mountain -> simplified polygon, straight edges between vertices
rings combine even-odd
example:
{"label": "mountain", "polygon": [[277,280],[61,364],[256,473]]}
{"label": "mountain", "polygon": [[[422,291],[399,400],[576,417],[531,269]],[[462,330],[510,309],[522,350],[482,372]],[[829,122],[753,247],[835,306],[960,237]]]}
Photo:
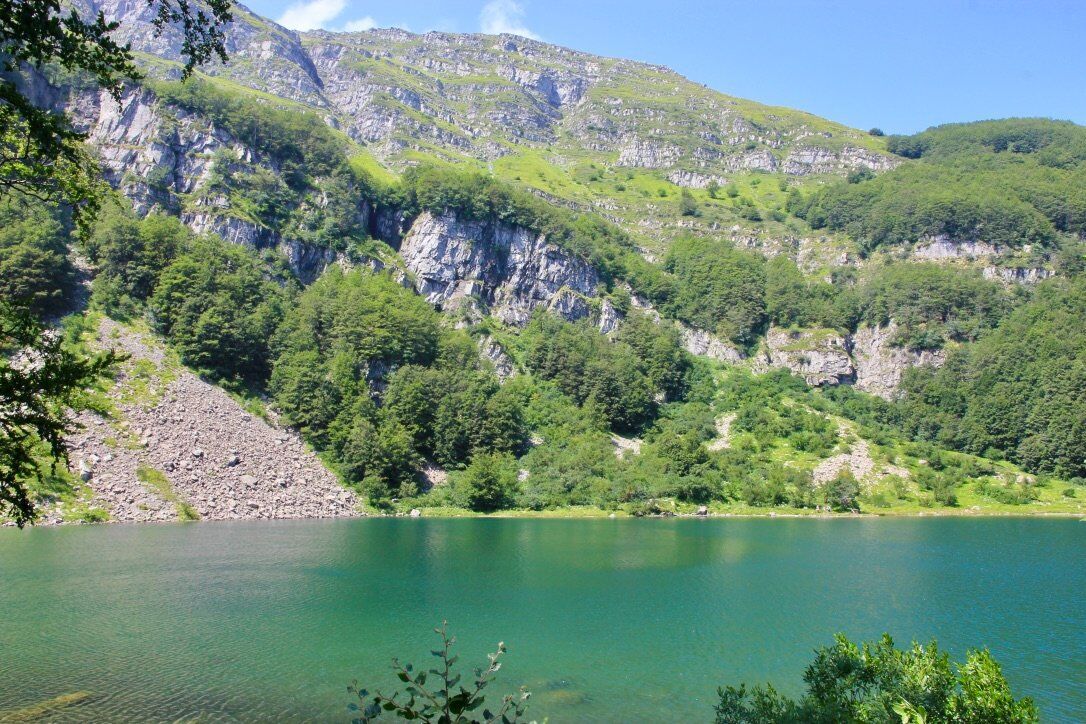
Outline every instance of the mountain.
{"label": "mountain", "polygon": [[[229,90],[315,112],[385,166],[398,171],[421,160],[439,159],[487,168],[501,178],[526,185],[543,196],[578,209],[590,209],[622,225],[646,247],[659,252],[675,229],[679,186],[697,189],[764,171],[798,178],[860,169],[883,170],[896,164],[882,139],[806,113],[764,105],[718,93],[662,67],[591,55],[520,37],[429,32],[422,36],[395,29],[350,33],[289,31],[240,7],[228,36],[229,63],[203,69]],[[133,45],[151,77],[176,78],[180,68],[177,38],[153,36],[148,9],[119,0],[87,6],[122,24],[117,36]],[[691,228],[719,230],[743,220],[730,210],[709,205],[703,217],[682,219]]]}
{"label": "mountain", "polygon": [[[399,500],[482,508],[621,504],[652,512],[659,499],[763,508],[952,506],[960,499],[983,505],[1076,505],[1043,476],[1082,477],[1081,430],[1078,377],[1081,341],[1072,324],[1086,228],[1086,128],[1039,118],[944,126],[904,138],[859,131],[811,115],[722,95],[661,67],[592,55],[518,37],[374,30],[360,33],[292,32],[241,7],[227,33],[228,63],[207,65],[182,84],[178,37],[154,34],[144,3],[111,0],[78,6],[117,21],[146,76],[126,87],[119,102],[86,80],[48,67],[23,78],[35,100],[72,115],[120,196],[81,247],[95,269],[94,306],[117,318],[146,319],[187,364],[235,391],[264,395],[345,480],[381,506]],[[1007,350],[1018,362],[992,371],[979,350]],[[195,487],[201,513],[246,508],[244,498],[212,509],[206,489]],[[1045,358],[1017,342],[1057,334]],[[264,503],[280,494],[258,486]]]}

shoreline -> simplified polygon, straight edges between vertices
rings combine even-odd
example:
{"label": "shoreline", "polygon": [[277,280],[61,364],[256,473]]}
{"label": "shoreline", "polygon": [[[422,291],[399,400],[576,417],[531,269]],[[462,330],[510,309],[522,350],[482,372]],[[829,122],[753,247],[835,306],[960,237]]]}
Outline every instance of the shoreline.
{"label": "shoreline", "polygon": [[[110,520],[94,522],[78,521],[49,522],[26,526],[24,530],[87,526],[133,526],[179,524],[192,525],[242,522],[252,524],[298,521],[324,521],[406,519],[424,518],[434,520],[471,519],[592,520],[624,519],[631,520],[716,520],[731,519],[850,520],[945,518],[1004,519],[1008,518],[1033,519],[1079,519],[1086,523],[1086,511],[1049,511],[957,510],[945,509],[922,511],[837,513],[811,512],[744,511],[740,512],[714,511],[704,514],[681,512],[669,514],[636,516],[623,511],[612,511],[599,508],[577,507],[551,510],[508,510],[485,513],[462,509],[433,509],[421,508],[418,516],[412,516],[408,511],[386,512],[362,512],[353,516],[333,516],[278,518],[203,519],[186,521],[174,520]],[[0,528],[15,528],[14,522],[4,521]]]}

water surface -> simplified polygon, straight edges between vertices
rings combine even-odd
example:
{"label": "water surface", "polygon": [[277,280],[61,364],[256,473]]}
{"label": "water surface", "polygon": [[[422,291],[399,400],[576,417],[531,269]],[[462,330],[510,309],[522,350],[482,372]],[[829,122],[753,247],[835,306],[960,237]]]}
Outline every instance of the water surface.
{"label": "water surface", "polygon": [[57,721],[258,721],[348,721],[346,684],[356,678],[369,687],[394,683],[387,665],[392,656],[425,664],[436,641],[430,629],[444,618],[458,636],[462,661],[475,665],[502,639],[510,649],[493,695],[527,684],[534,693],[530,714],[553,721],[703,721],[711,718],[717,684],[770,680],[793,695],[814,647],[828,642],[837,630],[862,639],[888,631],[901,641],[935,637],[957,657],[969,646],[990,646],[1017,691],[1035,696],[1046,721],[1086,721],[1086,524],[1073,520],[988,519],[806,520],[435,520],[377,519],[351,521],[237,522],[0,531],[0,712],[76,691],[90,691],[91,699],[54,716]]}

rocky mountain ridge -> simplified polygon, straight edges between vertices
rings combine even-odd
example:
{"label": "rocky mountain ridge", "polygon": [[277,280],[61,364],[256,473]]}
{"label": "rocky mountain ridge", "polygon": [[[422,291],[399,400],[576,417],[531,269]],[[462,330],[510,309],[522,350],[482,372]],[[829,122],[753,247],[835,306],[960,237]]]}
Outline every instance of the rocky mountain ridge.
{"label": "rocky mountain ridge", "polygon": [[[430,32],[420,35],[393,28],[360,32],[290,31],[239,6],[227,34],[230,63],[210,65],[205,72],[318,110],[356,141],[372,146],[382,160],[400,159],[407,150],[442,151],[490,161],[526,146],[611,154],[619,166],[781,170],[794,175],[833,172],[849,168],[886,169],[895,163],[892,157],[872,149],[868,135],[810,115],[773,108],[716,93],[664,67],[598,56],[516,36]],[[148,73],[170,75],[180,58],[174,33],[154,36],[146,7],[128,0],[84,0],[86,8],[121,24],[117,35],[141,53],[166,61],[165,65],[146,59]]]}

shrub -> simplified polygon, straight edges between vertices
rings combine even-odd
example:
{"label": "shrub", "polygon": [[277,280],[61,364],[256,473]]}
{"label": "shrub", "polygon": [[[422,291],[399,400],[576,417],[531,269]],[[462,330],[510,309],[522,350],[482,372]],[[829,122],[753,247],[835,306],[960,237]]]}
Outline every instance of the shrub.
{"label": "shrub", "polygon": [[511,506],[517,493],[517,472],[514,459],[507,455],[491,453],[482,453],[474,457],[466,469],[457,476],[456,483],[457,490],[471,510],[486,512],[497,510]]}
{"label": "shrub", "polygon": [[857,499],[860,493],[860,486],[855,477],[849,469],[845,468],[839,472],[835,478],[825,484],[823,492],[824,502],[836,511],[845,511],[857,509]]}
{"label": "shrub", "polygon": [[70,224],[61,212],[29,197],[8,194],[0,197],[0,298],[10,303],[16,303],[40,317],[61,312],[68,303],[71,291],[75,285],[75,271],[68,257],[68,246],[71,234]]}
{"label": "shrub", "polygon": [[367,724],[386,713],[403,720],[419,721],[434,724],[466,724],[474,722],[494,722],[512,723],[520,721],[526,710],[530,693],[523,689],[518,693],[504,696],[499,707],[493,712],[485,708],[479,714],[475,713],[485,702],[484,691],[494,679],[501,666],[499,659],[506,651],[505,643],[499,643],[496,652],[488,655],[488,666],[476,669],[473,683],[466,687],[460,683],[461,677],[454,668],[459,656],[450,655],[456,639],[447,634],[447,621],[434,630],[442,639],[442,647],[430,653],[439,660],[435,668],[417,672],[411,664],[402,665],[394,658],[392,666],[398,679],[407,686],[403,690],[386,695],[379,691],[372,693],[354,683],[347,689],[354,699],[348,706],[349,710],[358,713],[352,724]]}
{"label": "shrub", "polygon": [[791,724],[795,722],[874,722],[987,724],[992,722],[1032,724],[1040,720],[1035,706],[1030,698],[1015,699],[1000,668],[987,650],[968,652],[965,664],[952,665],[948,655],[940,651],[935,640],[925,646],[914,642],[908,650],[897,649],[889,635],[874,643],[855,644],[839,633],[833,646],[820,648],[803,676],[807,691],[799,701],[783,696],[770,685],[761,685],[748,689],[744,684],[719,688],[716,710],[716,724]]}
{"label": "shrub", "polygon": [[677,240],[668,251],[664,267],[674,274],[680,284],[665,311],[697,327],[717,332],[723,337],[744,345],[752,344],[766,321],[765,278],[765,262],[761,256],[736,249],[729,243],[689,237]]}
{"label": "shrub", "polygon": [[684,188],[681,193],[679,207],[681,216],[700,216],[700,211],[697,202],[689,190]]}

